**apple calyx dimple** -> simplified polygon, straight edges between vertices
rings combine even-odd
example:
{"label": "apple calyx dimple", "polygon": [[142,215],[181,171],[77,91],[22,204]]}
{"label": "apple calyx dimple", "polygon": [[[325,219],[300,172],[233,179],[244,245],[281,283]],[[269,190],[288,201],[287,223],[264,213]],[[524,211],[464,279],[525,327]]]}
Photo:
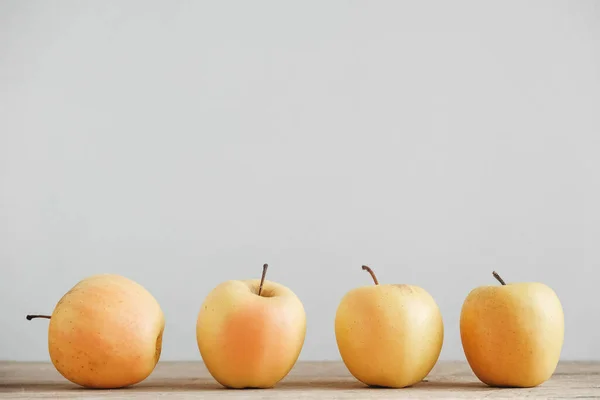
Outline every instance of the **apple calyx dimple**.
{"label": "apple calyx dimple", "polygon": [[505,281],[504,281],[496,271],[493,271],[492,274],[501,284],[502,285],[506,285]]}
{"label": "apple calyx dimple", "polygon": [[371,276],[375,284],[375,285],[379,285],[379,283],[373,271],[369,266],[365,265],[363,265],[362,268],[362,270],[368,271]]}
{"label": "apple calyx dimple", "polygon": [[39,315],[35,314],[37,315],[28,315],[27,314],[26,319],[30,321],[31,320],[36,318],[40,318],[51,319],[51,316],[47,315]]}

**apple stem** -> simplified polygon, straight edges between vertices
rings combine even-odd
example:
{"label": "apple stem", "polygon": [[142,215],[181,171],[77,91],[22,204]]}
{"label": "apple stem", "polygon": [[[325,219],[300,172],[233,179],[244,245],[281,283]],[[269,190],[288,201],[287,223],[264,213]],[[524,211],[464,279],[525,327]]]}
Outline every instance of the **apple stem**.
{"label": "apple stem", "polygon": [[264,264],[263,267],[262,275],[258,292],[258,296],[260,296],[262,291],[263,285],[268,267],[268,264]]}
{"label": "apple stem", "polygon": [[493,271],[493,273],[492,273],[495,278],[502,284],[500,285],[506,285],[505,281],[501,278],[497,272]]}
{"label": "apple stem", "polygon": [[51,316],[45,315],[27,315],[26,318],[27,320],[31,320],[36,318],[40,318],[51,319]]}
{"label": "apple stem", "polygon": [[375,284],[376,285],[380,284],[379,283],[373,271],[369,266],[364,265],[363,264],[362,269],[368,271],[372,278]]}

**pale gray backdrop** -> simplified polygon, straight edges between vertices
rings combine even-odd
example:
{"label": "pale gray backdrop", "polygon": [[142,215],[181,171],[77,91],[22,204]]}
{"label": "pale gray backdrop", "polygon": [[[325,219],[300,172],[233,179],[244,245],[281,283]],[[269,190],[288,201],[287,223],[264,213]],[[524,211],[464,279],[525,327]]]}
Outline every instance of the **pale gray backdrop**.
{"label": "pale gray backdrop", "polygon": [[474,286],[494,283],[491,272],[496,269],[509,281],[542,281],[554,288],[562,300],[567,319],[563,359],[600,359],[600,303],[597,298],[600,256],[600,1],[412,1],[256,1],[252,2],[66,1],[4,1],[0,10],[0,359],[47,360],[47,320],[25,321],[25,313],[51,312],[59,297],[80,279],[99,272],[119,273],[139,281],[155,295],[167,315],[163,360],[200,360],[195,339],[196,314],[206,293],[222,280],[258,277],[263,263],[270,263],[269,277],[291,287],[304,302],[309,326],[301,359],[339,359],[332,325],[338,301],[349,288],[372,283],[360,264],[371,264],[382,283],[410,283],[424,286],[441,305],[446,331],[442,359],[464,359],[457,323],[463,299]]}

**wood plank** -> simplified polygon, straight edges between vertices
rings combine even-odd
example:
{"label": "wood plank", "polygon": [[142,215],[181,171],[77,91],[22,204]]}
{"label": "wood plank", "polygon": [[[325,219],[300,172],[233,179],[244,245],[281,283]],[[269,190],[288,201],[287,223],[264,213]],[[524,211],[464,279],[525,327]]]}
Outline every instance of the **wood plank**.
{"label": "wood plank", "polygon": [[48,363],[34,363],[0,362],[0,397],[7,398],[101,398],[126,399],[166,397],[171,398],[247,398],[251,399],[290,398],[315,399],[319,398],[352,399],[453,398],[546,398],[600,398],[600,362],[561,362],[553,378],[539,387],[528,389],[500,389],[487,387],[478,381],[465,362],[439,362],[425,381],[411,388],[399,389],[375,389],[366,387],[352,377],[341,362],[299,362],[288,376],[273,389],[261,390],[225,390],[213,380],[202,363],[194,362],[160,362],[152,375],[145,381],[131,388],[115,390],[93,390],[83,389],[67,381]]}

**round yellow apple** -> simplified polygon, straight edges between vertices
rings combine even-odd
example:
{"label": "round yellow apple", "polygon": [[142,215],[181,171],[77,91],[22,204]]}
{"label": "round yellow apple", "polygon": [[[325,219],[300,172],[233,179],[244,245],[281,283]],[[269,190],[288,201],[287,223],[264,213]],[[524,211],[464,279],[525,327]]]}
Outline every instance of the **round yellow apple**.
{"label": "round yellow apple", "polygon": [[335,332],[338,348],[344,364],[355,378],[369,386],[400,388],[414,385],[427,376],[437,362],[442,348],[444,332],[442,316],[436,303],[429,293],[417,286],[402,284],[380,284],[370,268],[362,266],[372,275],[375,285],[356,288],[348,292],[342,299],[338,307],[335,318]]}
{"label": "round yellow apple", "polygon": [[306,317],[303,305],[293,291],[282,285],[264,279],[267,266],[265,263],[262,279],[234,280],[223,282],[213,289],[204,300],[197,318],[196,333],[198,347],[202,358],[209,372],[218,383],[229,388],[269,388],[274,386],[289,373],[296,362],[303,346],[306,330]]}
{"label": "round yellow apple", "polygon": [[555,292],[545,284],[533,282],[506,284],[495,271],[493,276],[500,281],[501,286],[483,286],[472,290],[466,298],[461,311],[460,322],[460,330],[463,349],[468,362],[475,375],[486,385],[498,387],[532,387],[537,386],[549,379],[554,372],[559,360],[564,338],[564,318],[562,306]]}
{"label": "round yellow apple", "polygon": [[51,361],[60,374],[73,383],[90,388],[118,388],[136,384],[149,376],[160,358],[162,339],[165,322],[163,313],[157,301],[144,287],[129,279],[118,275],[104,274],[89,277],[79,282],[62,297],[55,307],[51,316],[29,315],[28,319],[43,317],[50,319],[48,331],[48,344]]}

